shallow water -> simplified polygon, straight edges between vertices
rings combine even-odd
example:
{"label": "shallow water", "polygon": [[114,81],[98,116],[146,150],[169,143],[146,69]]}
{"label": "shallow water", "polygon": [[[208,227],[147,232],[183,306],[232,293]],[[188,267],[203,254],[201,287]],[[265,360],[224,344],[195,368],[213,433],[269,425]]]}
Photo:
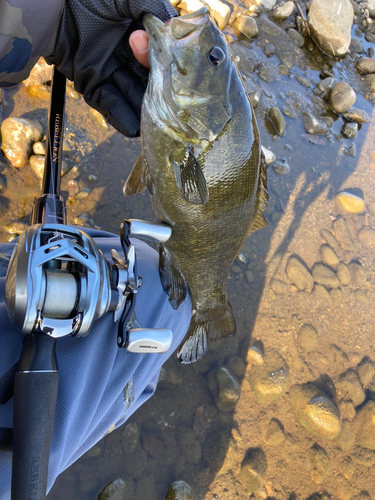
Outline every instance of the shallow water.
{"label": "shallow water", "polygon": [[[255,279],[250,284],[245,281],[243,264],[237,262],[228,282],[228,289],[237,324],[237,336],[210,344],[210,352],[194,365],[180,365],[174,353],[165,365],[165,377],[159,384],[156,394],[121,428],[108,435],[59,477],[48,498],[54,500],[65,498],[86,500],[95,498],[106,484],[121,477],[126,484],[125,500],[162,500],[171,482],[182,479],[192,486],[196,500],[261,498],[293,500],[375,498],[375,452],[358,443],[358,411],[375,396],[370,380],[364,388],[344,385],[345,373],[358,373],[366,360],[375,363],[375,339],[373,334],[375,290],[375,248],[364,246],[358,239],[358,231],[365,226],[375,229],[375,219],[366,208],[362,215],[344,215],[354,243],[352,250],[337,249],[339,261],[361,263],[363,277],[342,288],[342,301],[338,303],[295,288],[285,273],[288,258],[296,254],[310,270],[316,262],[321,262],[322,229],[331,230],[338,213],[333,197],[340,191],[350,189],[363,195],[366,205],[375,201],[375,129],[372,123],[363,125],[355,140],[340,137],[343,120],[339,117],[332,128],[337,137],[311,136],[305,131],[301,118],[286,118],[286,136],[273,135],[265,117],[265,109],[273,103],[282,108],[288,100],[311,99],[311,92],[295,79],[296,73],[319,82],[319,70],[311,67],[311,59],[318,49],[304,50],[305,72],[296,67],[276,82],[267,83],[248,72],[246,55],[249,50],[266,60],[262,47],[265,41],[261,34],[250,50],[242,41],[232,44],[248,90],[263,89],[263,98],[256,111],[263,145],[273,151],[278,159],[286,158],[291,168],[289,174],[281,176],[268,167],[269,205],[266,215],[269,226],[248,237],[241,253],[245,256],[247,269],[252,271]],[[127,140],[112,129],[104,131],[92,117],[82,98],[78,102],[67,97],[67,137],[74,151],[65,156],[72,169],[62,180],[62,193],[67,200],[68,223],[85,212],[90,225],[117,233],[120,220],[131,217],[152,219],[146,194],[130,199],[122,197],[122,187],[140,151],[140,140]],[[311,381],[336,404],[341,414],[341,433],[331,440],[310,432],[301,426],[291,408],[291,388]],[[18,170],[9,168],[1,175],[5,185],[0,194],[0,241],[7,241],[10,234],[3,229],[12,220],[27,220],[34,196],[39,192],[39,181],[28,165]],[[220,364],[236,371],[241,385],[241,396],[233,412],[220,412],[208,387],[209,373]],[[1,116],[24,116],[46,122],[47,102],[32,97],[21,86],[4,92],[5,106]],[[262,450],[267,464],[263,485],[252,494],[244,488],[240,473],[243,460],[249,449]],[[363,95],[360,78],[348,56],[344,62],[329,60],[334,72],[351,83],[358,93],[355,106],[373,116],[373,107]],[[260,377],[276,373],[281,367],[286,381],[282,391],[265,396],[256,388]],[[258,345],[265,354],[265,372],[245,361],[250,345]],[[302,347],[299,332],[303,324],[313,325],[318,339],[311,350]],[[129,425],[138,427],[139,437],[129,455]],[[275,278],[288,284],[284,294],[275,294],[272,283]],[[366,290],[369,304],[357,302],[354,291]],[[275,419],[281,431],[280,439],[270,440]],[[89,187],[91,192],[85,199],[77,199],[76,190]],[[344,153],[350,144],[355,144],[355,157]],[[270,59],[278,65],[277,55]]]}

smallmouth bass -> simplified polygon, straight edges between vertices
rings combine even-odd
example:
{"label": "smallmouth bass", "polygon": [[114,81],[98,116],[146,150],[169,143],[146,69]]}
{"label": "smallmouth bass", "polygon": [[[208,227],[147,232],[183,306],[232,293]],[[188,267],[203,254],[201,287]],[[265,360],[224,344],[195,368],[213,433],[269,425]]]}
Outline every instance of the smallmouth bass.
{"label": "smallmouth bass", "polygon": [[149,36],[150,76],[143,103],[141,122],[142,152],[124,186],[124,195],[134,195],[148,189],[155,219],[172,226],[172,235],[168,242],[160,246],[159,268],[162,283],[172,306],[176,309],[184,299],[188,288],[192,301],[192,316],[188,331],[178,350],[178,357],[183,364],[197,361],[207,350],[207,342],[234,334],[236,329],[232,308],[226,295],[226,285],[231,265],[249,233],[267,225],[263,215],[268,197],[266,187],[266,167],[262,160],[259,134],[254,114],[234,61],[226,44],[224,36],[211,19],[205,7],[196,12],[172,19],[165,24],[154,16],[146,15],[143,24]]}

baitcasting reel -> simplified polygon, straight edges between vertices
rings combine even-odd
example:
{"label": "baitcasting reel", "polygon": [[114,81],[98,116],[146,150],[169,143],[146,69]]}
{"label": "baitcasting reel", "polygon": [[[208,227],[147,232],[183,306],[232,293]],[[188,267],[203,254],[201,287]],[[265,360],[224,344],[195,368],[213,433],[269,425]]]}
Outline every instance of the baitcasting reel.
{"label": "baitcasting reel", "polygon": [[138,220],[122,220],[120,227],[121,244],[124,251],[124,261],[115,249],[111,251],[112,262],[106,259],[92,238],[79,229],[59,224],[36,224],[27,228],[17,241],[9,265],[6,284],[6,301],[13,324],[25,334],[38,331],[55,339],[68,335],[87,336],[95,320],[112,311],[115,322],[119,321],[118,345],[132,352],[152,353],[162,353],[168,350],[172,342],[172,332],[168,329],[153,329],[131,328],[137,322],[131,319],[134,310],[136,293],[143,281],[137,274],[135,250],[128,237],[135,237],[150,240],[154,242],[166,242],[172,233],[170,227],[164,224],[151,223]]}

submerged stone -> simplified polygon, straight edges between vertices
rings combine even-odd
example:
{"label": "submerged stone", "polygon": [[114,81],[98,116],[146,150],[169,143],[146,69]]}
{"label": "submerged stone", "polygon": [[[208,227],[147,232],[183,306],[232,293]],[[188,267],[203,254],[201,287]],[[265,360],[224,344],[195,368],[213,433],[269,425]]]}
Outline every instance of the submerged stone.
{"label": "submerged stone", "polygon": [[165,500],[192,500],[193,496],[193,491],[191,487],[184,481],[176,481],[170,486],[166,495]]}

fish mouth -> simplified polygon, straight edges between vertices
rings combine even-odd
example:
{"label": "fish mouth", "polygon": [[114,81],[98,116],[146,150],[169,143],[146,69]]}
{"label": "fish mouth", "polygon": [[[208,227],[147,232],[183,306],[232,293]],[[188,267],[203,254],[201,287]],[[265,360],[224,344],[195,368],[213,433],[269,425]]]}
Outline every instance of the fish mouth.
{"label": "fish mouth", "polygon": [[163,48],[166,50],[172,41],[180,40],[189,36],[194,32],[199,31],[209,22],[209,16],[210,14],[208,8],[204,6],[197,11],[179,17],[175,17],[170,19],[164,23],[156,17],[150,14],[144,15],[142,22],[145,29],[149,37],[150,48],[157,52],[163,52]]}

